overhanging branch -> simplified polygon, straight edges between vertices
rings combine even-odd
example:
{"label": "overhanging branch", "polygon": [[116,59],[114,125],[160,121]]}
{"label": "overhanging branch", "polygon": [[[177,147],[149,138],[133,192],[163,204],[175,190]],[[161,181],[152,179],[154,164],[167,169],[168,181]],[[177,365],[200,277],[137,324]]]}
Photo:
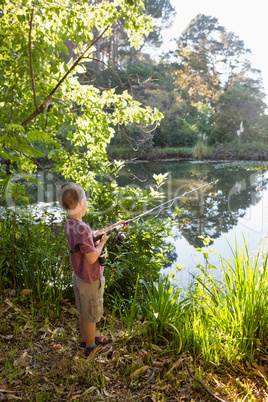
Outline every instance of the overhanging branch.
{"label": "overhanging branch", "polygon": [[21,124],[24,127],[37,116],[41,113],[43,113],[46,105],[58,89],[68,76],[81,61],[84,57],[86,53],[104,34],[108,29],[109,27],[108,25],[99,36],[96,38],[87,46],[85,50],[75,61],[70,68],[64,75],[50,93],[45,99],[39,107],[36,107],[36,110],[24,120]]}

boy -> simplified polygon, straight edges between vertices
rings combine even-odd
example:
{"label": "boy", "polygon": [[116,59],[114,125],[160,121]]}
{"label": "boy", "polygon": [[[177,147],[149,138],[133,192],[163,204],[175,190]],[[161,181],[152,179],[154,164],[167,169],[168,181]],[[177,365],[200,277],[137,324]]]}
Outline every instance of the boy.
{"label": "boy", "polygon": [[[105,232],[113,227],[126,222],[121,221],[109,227],[93,233],[92,229],[82,220],[87,208],[86,198],[84,190],[74,182],[69,182],[62,185],[58,192],[58,199],[61,206],[67,213],[67,219],[64,227],[65,233],[67,239],[71,250],[76,246],[78,246],[77,252],[71,253],[71,262],[73,269],[73,285],[77,307],[79,312],[79,326],[82,339],[80,346],[85,348],[85,355],[88,356],[99,344],[100,352],[107,353],[112,349],[112,345],[106,344],[105,346],[106,336],[95,337],[96,323],[100,321],[103,313],[103,297],[105,281],[103,274],[104,267],[100,265],[98,259],[108,238]],[[99,234],[104,234],[96,246],[94,246],[93,237]]]}

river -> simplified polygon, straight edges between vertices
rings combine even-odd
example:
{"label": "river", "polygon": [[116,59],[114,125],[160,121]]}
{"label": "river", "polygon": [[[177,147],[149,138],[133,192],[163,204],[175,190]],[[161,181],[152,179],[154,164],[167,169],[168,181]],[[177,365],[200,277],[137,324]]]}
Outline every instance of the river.
{"label": "river", "polygon": [[[199,264],[204,265],[203,252],[205,248],[202,239],[198,236],[209,236],[214,240],[206,249],[209,254],[209,262],[218,268],[214,275],[220,275],[220,255],[225,259],[232,256],[232,252],[236,247],[241,250],[246,240],[250,252],[254,254],[258,249],[260,244],[267,243],[268,223],[268,171],[251,171],[251,163],[247,162],[244,166],[240,163],[197,162],[183,161],[159,161],[157,162],[133,163],[126,165],[120,176],[118,181],[120,185],[130,184],[148,188],[155,182],[152,178],[153,174],[168,173],[167,181],[163,189],[166,195],[166,201],[171,199],[202,184],[217,180],[217,184],[203,189],[184,198],[179,199],[172,207],[185,208],[178,218],[178,224],[173,227],[174,238],[169,240],[175,245],[175,253],[172,265],[162,271],[166,274],[174,273],[176,278],[187,288],[193,277],[198,271],[195,267]],[[195,248],[202,248],[201,252]],[[244,170],[246,165],[249,170]]]}

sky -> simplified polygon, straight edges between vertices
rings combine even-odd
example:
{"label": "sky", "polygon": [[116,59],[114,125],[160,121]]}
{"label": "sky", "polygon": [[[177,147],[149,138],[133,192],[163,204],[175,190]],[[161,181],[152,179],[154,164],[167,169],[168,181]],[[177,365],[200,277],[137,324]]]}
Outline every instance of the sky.
{"label": "sky", "polygon": [[172,50],[176,48],[175,42],[169,41],[173,38],[177,39],[186,28],[192,19],[199,14],[204,14],[208,16],[216,17],[221,25],[229,32],[233,32],[237,36],[245,42],[245,47],[250,49],[252,53],[250,59],[253,68],[261,70],[264,90],[263,91],[266,95],[266,103],[268,103],[268,58],[266,53],[267,49],[268,30],[267,15],[267,7],[264,0],[244,1],[246,0],[226,0],[222,1],[212,0],[171,0],[171,4],[175,7],[177,14],[171,28],[162,32],[164,43],[163,51]]}

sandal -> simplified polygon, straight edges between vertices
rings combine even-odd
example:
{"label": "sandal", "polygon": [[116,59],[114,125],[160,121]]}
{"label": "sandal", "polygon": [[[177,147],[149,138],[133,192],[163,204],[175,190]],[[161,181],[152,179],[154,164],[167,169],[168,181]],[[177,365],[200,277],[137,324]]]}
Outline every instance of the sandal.
{"label": "sandal", "polygon": [[[103,335],[104,336],[101,336],[95,337],[95,344],[98,345],[103,345],[107,343],[107,337]],[[85,341],[81,341],[80,344],[80,348],[84,348],[83,349],[86,347],[86,343]]]}
{"label": "sandal", "polygon": [[89,356],[91,355],[93,356],[102,354],[106,354],[112,351],[112,345],[108,344],[107,344],[103,346],[101,345],[95,345],[91,348],[87,349],[86,347],[84,351],[85,356]]}

